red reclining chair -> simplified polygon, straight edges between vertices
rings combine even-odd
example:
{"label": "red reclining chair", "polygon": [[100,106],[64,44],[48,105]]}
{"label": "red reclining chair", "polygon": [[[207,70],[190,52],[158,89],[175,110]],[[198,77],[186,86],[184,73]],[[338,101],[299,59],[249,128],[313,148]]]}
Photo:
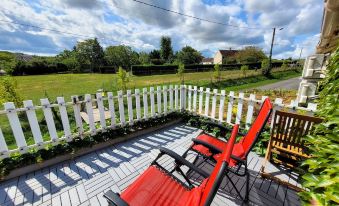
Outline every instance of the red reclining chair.
{"label": "red reclining chair", "polygon": [[[155,205],[159,206],[163,205],[190,206],[205,206],[210,205],[222,181],[231,158],[231,152],[233,148],[238,130],[238,125],[235,125],[233,129],[232,134],[226,149],[221,153],[213,170],[210,175],[195,166],[179,155],[165,148],[160,148],[160,153],[156,159],[152,162],[151,166],[130,185],[120,195],[110,190],[104,194],[104,196],[110,205],[125,206],[141,206],[145,205],[150,206]],[[180,180],[157,163],[157,160],[165,154],[175,159],[175,163],[177,166],[177,171],[183,176],[188,185]],[[186,166],[192,171],[196,172],[205,178],[200,185],[195,188],[179,167]]]}
{"label": "red reclining chair", "polygon": [[[234,147],[229,165],[232,169],[228,170],[235,174],[241,176],[246,176],[246,193],[244,198],[235,186],[227,174],[226,175],[230,181],[236,191],[243,201],[248,201],[249,178],[249,174],[247,168],[247,157],[249,153],[255,144],[264,128],[265,125],[272,111],[272,104],[269,98],[266,98],[263,103],[261,107],[260,111],[256,119],[247,133],[245,134],[237,133],[243,137],[239,142],[234,145]],[[206,160],[212,160],[212,162],[216,162],[220,157],[220,155],[228,145],[229,141],[224,141],[210,135],[206,133],[203,133],[196,138],[192,139],[193,143],[189,149],[184,153],[183,157],[185,157],[190,150],[196,152]],[[207,122],[211,126],[220,128],[222,136],[227,140],[224,134],[231,129],[219,124],[212,122]],[[244,170],[240,170],[243,164],[245,166]]]}

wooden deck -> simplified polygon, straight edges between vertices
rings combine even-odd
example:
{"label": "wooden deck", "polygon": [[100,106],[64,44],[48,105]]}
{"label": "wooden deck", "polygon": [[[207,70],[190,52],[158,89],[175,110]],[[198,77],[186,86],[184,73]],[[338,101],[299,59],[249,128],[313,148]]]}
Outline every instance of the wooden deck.
{"label": "wooden deck", "polygon": [[[157,147],[163,146],[171,149],[178,153],[183,153],[187,147],[191,144],[191,139],[201,133],[198,129],[179,124],[154,133],[138,137],[130,141],[115,145],[66,162],[31,173],[0,183],[0,205],[108,205],[103,197],[103,193],[110,189],[119,192],[123,190],[149,166],[150,162],[154,159],[158,152]],[[299,197],[295,192],[286,188],[286,187],[264,179],[260,178],[258,171],[261,165],[262,159],[252,152],[249,156],[249,168],[251,172],[250,185],[250,200],[249,205],[300,205]],[[212,205],[240,205],[243,203],[236,196],[230,185],[225,178]],[[238,188],[244,191],[244,178],[233,177]],[[172,167],[173,160],[169,158],[164,158],[160,160],[166,168]],[[295,178],[291,175],[285,175],[288,181],[295,182]],[[211,166],[206,163],[202,165],[206,170],[211,170]],[[191,161],[194,157],[193,153],[188,157]],[[280,171],[276,170],[277,174],[281,175]],[[195,181],[199,180],[192,176]],[[272,170],[275,168],[271,166]]]}

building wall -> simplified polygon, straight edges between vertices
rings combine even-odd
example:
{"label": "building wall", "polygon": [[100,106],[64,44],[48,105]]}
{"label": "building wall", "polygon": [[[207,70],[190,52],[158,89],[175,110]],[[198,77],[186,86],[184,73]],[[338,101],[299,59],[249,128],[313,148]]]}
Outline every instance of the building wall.
{"label": "building wall", "polygon": [[219,51],[215,54],[213,63],[216,64],[222,64],[222,57],[223,59],[221,52]]}

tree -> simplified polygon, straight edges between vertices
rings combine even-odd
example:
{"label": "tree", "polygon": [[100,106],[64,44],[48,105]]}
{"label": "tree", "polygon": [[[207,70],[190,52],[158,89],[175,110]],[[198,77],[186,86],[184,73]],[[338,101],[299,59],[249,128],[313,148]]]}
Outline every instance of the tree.
{"label": "tree", "polygon": [[184,64],[179,64],[177,72],[178,77],[179,76],[181,83],[182,84],[184,84],[184,78],[185,68]]}
{"label": "tree", "polygon": [[165,63],[165,61],[161,59],[161,54],[159,50],[152,50],[149,54],[149,56],[151,63],[156,65],[160,65]]}
{"label": "tree", "polygon": [[242,65],[241,67],[241,71],[242,71],[244,77],[246,77],[246,74],[249,69],[250,68],[246,65]]}
{"label": "tree", "polygon": [[19,94],[17,90],[17,83],[13,78],[9,77],[5,77],[0,79],[0,103],[1,105],[6,102],[12,102],[18,107],[22,107],[23,102],[22,98]]}
{"label": "tree", "polygon": [[71,50],[73,51],[68,50],[64,50],[64,51],[57,55],[56,57],[56,61],[61,63],[65,65],[69,71],[76,72],[80,72],[80,68],[81,70],[78,60],[77,62],[77,57],[76,50]]}
{"label": "tree", "polygon": [[189,46],[186,46],[182,48],[182,50],[177,53],[176,56],[177,61],[183,64],[197,64],[201,62],[203,58],[203,57],[200,52],[199,52],[193,48]]}
{"label": "tree", "polygon": [[108,64],[112,65],[116,68],[122,67],[123,68],[128,71],[129,71],[132,65],[139,64],[139,57],[137,53],[138,52],[133,51],[131,47],[123,45],[118,45],[120,46],[110,46],[106,48],[105,53],[105,58]]}
{"label": "tree", "polygon": [[76,46],[76,58],[79,63],[81,67],[81,68],[85,66],[89,66],[91,72],[103,65],[104,61],[104,52],[97,39],[98,38],[93,38],[95,39],[88,39],[82,42],[78,42]]}
{"label": "tree", "polygon": [[269,61],[268,59],[264,59],[261,64],[262,74],[265,76],[269,76],[270,74],[270,68]]}
{"label": "tree", "polygon": [[119,67],[117,75],[118,77],[118,84],[120,89],[124,91],[126,91],[127,87],[127,83],[129,82],[129,77],[127,72],[121,67]]}
{"label": "tree", "polygon": [[139,60],[140,64],[145,65],[147,65],[151,63],[149,54],[145,52],[140,52],[139,55]]}
{"label": "tree", "polygon": [[170,62],[172,58],[173,54],[173,51],[171,43],[171,38],[166,36],[162,36],[160,42],[160,55],[161,59],[162,59],[166,62]]}
{"label": "tree", "polygon": [[216,78],[218,83],[219,83],[221,79],[221,75],[220,66],[219,64],[215,64],[214,67],[214,73],[213,73],[215,80]]}
{"label": "tree", "polygon": [[8,73],[11,74],[13,73],[16,66],[18,62],[15,55],[13,53],[7,52],[0,52],[0,70],[4,70]]}
{"label": "tree", "polygon": [[267,57],[263,51],[260,48],[252,46],[248,46],[238,52],[235,56],[236,60],[240,63],[251,63],[260,62],[265,59],[267,58]]}

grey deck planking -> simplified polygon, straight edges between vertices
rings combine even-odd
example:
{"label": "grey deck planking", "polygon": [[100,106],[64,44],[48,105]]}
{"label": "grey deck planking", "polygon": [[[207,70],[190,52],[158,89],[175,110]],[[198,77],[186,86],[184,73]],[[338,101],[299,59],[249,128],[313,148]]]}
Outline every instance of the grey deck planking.
{"label": "grey deck planking", "polygon": [[[121,192],[139,176],[149,166],[152,161],[159,153],[158,146],[164,146],[181,154],[191,145],[191,139],[201,133],[198,129],[182,125],[176,125],[171,127],[146,135],[82,156],[73,160],[68,161],[0,183],[0,205],[107,205],[102,196],[104,192],[110,189],[116,192]],[[262,179],[258,173],[263,159],[251,152],[248,158],[248,167],[251,173],[250,182],[250,201],[247,205],[300,205],[300,201],[298,195],[293,191],[286,188],[286,187],[266,179]],[[229,182],[225,178],[212,204],[213,205],[242,205],[242,203]],[[230,175],[239,189],[243,195],[245,191],[245,182],[243,177],[239,177],[235,175]],[[163,157],[159,161],[165,168],[169,169],[173,168],[173,160],[169,158]],[[296,179],[290,172],[286,176],[287,180],[297,184]],[[213,170],[213,166],[206,163],[202,163],[201,167],[209,171]],[[192,175],[192,181],[198,185],[202,178]],[[191,152],[186,159],[193,161],[195,155]],[[272,172],[277,170],[271,164],[268,168],[272,168]]]}

